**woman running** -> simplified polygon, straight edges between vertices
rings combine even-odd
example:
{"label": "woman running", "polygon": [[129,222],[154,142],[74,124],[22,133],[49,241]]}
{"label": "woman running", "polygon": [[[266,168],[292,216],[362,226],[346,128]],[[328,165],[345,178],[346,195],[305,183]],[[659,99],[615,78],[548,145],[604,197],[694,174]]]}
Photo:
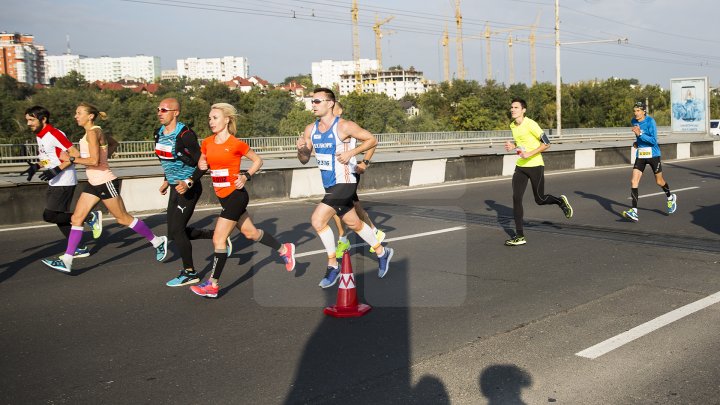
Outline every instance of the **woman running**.
{"label": "woman running", "polygon": [[[210,170],[214,190],[223,209],[218,217],[213,236],[214,256],[211,273],[207,281],[189,288],[196,294],[207,297],[217,297],[219,289],[218,281],[225,265],[228,254],[226,244],[228,237],[234,228],[238,228],[247,239],[259,242],[278,251],[285,263],[287,272],[295,268],[295,246],[291,243],[281,244],[272,236],[256,228],[246,210],[249,202],[249,196],[245,186],[259,170],[263,163],[262,158],[251,149],[248,144],[235,137],[237,130],[237,111],[232,105],[225,103],[218,103],[211,106],[209,117],[209,126],[213,135],[203,140],[201,147],[201,154],[198,165],[199,170]],[[252,166],[246,171],[240,170],[243,155],[252,161]]]}
{"label": "woman running", "polygon": [[79,142],[79,151],[72,149],[61,154],[61,159],[86,166],[86,174],[88,181],[76,204],[71,220],[71,229],[68,239],[66,251],[60,258],[50,258],[41,260],[44,264],[55,270],[70,274],[73,260],[73,255],[82,237],[83,227],[83,222],[93,207],[101,200],[120,225],[127,226],[147,239],[156,250],[156,259],[161,262],[165,259],[167,252],[167,236],[156,236],[143,221],[130,215],[127,211],[119,191],[119,181],[109,168],[108,157],[112,155],[118,144],[113,138],[104,134],[100,126],[94,125],[97,118],[104,120],[108,117],[105,112],[101,112],[93,105],[83,102],[76,109],[75,118],[79,126],[85,128],[85,134]]}

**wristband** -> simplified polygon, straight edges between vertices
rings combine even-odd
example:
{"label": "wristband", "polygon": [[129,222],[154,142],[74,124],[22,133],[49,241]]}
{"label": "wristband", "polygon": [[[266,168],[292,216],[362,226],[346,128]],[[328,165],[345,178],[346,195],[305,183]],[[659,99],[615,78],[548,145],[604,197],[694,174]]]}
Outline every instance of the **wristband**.
{"label": "wristband", "polygon": [[185,182],[187,186],[188,189],[192,188],[192,187],[194,183],[192,180],[192,179],[189,178],[185,180]]}
{"label": "wristband", "polygon": [[251,176],[248,171],[243,171],[241,174],[245,176],[247,180],[245,181],[251,181]]}
{"label": "wristband", "polygon": [[366,160],[362,160],[362,164],[363,163],[367,166],[371,165],[370,164],[370,161],[365,159]]}

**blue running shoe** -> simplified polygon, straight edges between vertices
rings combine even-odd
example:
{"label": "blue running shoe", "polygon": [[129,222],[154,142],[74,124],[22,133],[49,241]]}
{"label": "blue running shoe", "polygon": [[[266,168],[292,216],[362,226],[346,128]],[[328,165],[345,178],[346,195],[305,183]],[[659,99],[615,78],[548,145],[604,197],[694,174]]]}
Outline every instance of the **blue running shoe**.
{"label": "blue running shoe", "polygon": [[44,264],[54,270],[65,273],[70,273],[71,269],[70,265],[66,264],[61,258],[50,258],[41,260],[43,264]]}
{"label": "blue running shoe", "polygon": [[338,280],[340,276],[340,265],[337,266],[339,267],[335,268],[328,266],[325,277],[320,281],[319,286],[323,288],[328,288],[334,285]]}
{"label": "blue running shoe", "polygon": [[92,231],[93,239],[97,239],[101,236],[103,227],[102,222],[102,211],[91,211],[89,217],[86,223],[88,224]]}
{"label": "blue running shoe", "polygon": [[75,258],[82,258],[90,256],[90,251],[88,247],[86,246],[82,246],[84,247],[77,247],[73,256]]}
{"label": "blue running shoe", "polygon": [[188,270],[183,269],[177,277],[167,282],[166,285],[170,287],[177,287],[199,283],[200,279],[195,271],[191,272],[187,271]]}
{"label": "blue running shoe", "polygon": [[676,201],[676,194],[673,194],[668,198],[667,203],[667,210],[668,214],[671,214],[675,212],[677,208]]}
{"label": "blue running shoe", "polygon": [[229,257],[232,255],[233,247],[230,237],[228,237],[227,240],[226,244],[227,246],[227,256]]}
{"label": "blue running shoe", "polygon": [[638,222],[639,219],[636,208],[632,208],[630,209],[622,212],[623,217],[627,218],[633,221],[634,222]]}
{"label": "blue running shoe", "polygon": [[156,251],[156,260],[160,262],[163,262],[167,255],[168,241],[167,237],[165,236],[160,236],[161,242],[158,246],[155,247]]}
{"label": "blue running shoe", "polygon": [[387,273],[389,269],[389,265],[394,253],[394,249],[385,246],[385,251],[383,256],[378,257],[379,265],[378,277],[383,278]]}

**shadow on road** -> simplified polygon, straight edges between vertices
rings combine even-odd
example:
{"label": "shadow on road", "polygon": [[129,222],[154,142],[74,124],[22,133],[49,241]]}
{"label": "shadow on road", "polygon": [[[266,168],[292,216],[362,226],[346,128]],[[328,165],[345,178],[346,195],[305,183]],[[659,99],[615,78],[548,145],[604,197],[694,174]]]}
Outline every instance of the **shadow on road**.
{"label": "shadow on road", "polygon": [[707,207],[703,207],[691,212],[692,218],[693,218],[691,222],[715,234],[720,235],[720,221],[718,218],[718,212],[720,212],[720,204]]}
{"label": "shadow on road", "polygon": [[512,364],[499,364],[486,367],[482,372],[479,378],[479,383],[481,392],[488,400],[488,405],[523,405],[527,404],[522,400],[522,389],[532,386],[532,377],[528,372]]}

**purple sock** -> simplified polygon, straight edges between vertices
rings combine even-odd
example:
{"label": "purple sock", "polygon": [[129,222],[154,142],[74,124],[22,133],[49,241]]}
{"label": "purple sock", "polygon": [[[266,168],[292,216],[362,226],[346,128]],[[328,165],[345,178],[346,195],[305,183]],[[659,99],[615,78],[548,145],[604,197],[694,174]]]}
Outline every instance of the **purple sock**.
{"label": "purple sock", "polygon": [[142,220],[135,218],[133,222],[130,226],[130,228],[147,239],[151,243],[155,236],[151,230]]}
{"label": "purple sock", "polygon": [[83,227],[81,226],[72,226],[69,234],[67,247],[65,252],[67,255],[74,256],[76,250],[82,239]]}

